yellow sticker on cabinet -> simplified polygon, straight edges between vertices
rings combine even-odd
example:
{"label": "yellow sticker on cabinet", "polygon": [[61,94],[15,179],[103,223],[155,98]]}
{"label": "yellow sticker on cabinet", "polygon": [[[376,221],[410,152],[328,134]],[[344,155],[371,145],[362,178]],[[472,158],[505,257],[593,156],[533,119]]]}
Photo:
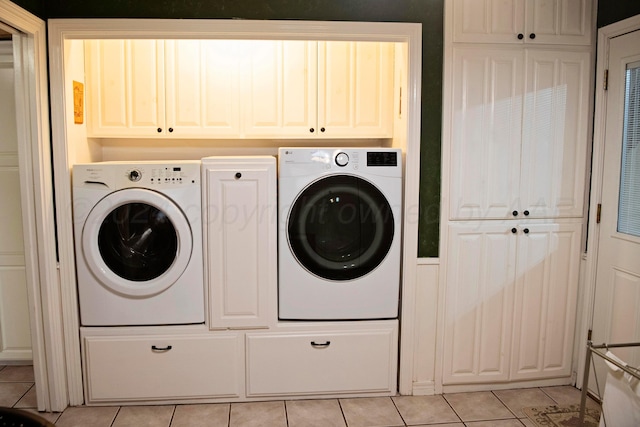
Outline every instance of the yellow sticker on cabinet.
{"label": "yellow sticker on cabinet", "polygon": [[74,111],[74,124],[83,124],[84,106],[84,86],[82,82],[73,81],[73,89]]}

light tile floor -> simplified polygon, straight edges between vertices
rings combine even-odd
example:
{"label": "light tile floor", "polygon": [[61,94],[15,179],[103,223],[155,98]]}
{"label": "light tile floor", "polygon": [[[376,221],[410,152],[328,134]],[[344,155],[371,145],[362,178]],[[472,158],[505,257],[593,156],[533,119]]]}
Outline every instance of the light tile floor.
{"label": "light tile floor", "polygon": [[[580,391],[570,386],[549,387],[505,390],[488,392],[455,393],[433,396],[404,396],[373,398],[355,398],[312,400],[294,400],[265,402],[177,405],[105,407],[69,407],[62,413],[45,413],[40,415],[55,423],[59,427],[274,427],[391,427],[436,425],[440,427],[455,426],[495,427],[532,426],[521,409],[527,407],[560,404],[580,404]],[[0,366],[0,406],[14,407],[36,412],[36,399],[32,366]],[[597,407],[597,403],[589,398],[589,405]]]}

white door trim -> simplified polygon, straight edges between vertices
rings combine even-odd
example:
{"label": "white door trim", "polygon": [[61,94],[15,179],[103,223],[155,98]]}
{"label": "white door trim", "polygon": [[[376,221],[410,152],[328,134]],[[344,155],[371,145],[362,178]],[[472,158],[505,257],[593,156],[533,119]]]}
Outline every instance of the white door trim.
{"label": "white door trim", "polygon": [[640,29],[640,14],[636,16],[614,23],[599,29],[597,43],[598,47],[595,78],[596,82],[595,97],[594,127],[591,187],[591,197],[589,209],[588,242],[586,265],[585,269],[584,298],[582,314],[577,332],[579,344],[577,388],[582,388],[582,384],[586,352],[587,334],[592,325],[594,305],[597,259],[597,250],[599,243],[599,226],[596,222],[597,208],[602,199],[602,187],[604,172],[604,156],[605,130],[607,106],[607,94],[604,88],[604,73],[608,65],[609,47],[612,38]]}
{"label": "white door trim", "polygon": [[407,129],[406,140],[402,147],[405,157],[404,217],[403,236],[402,329],[400,344],[400,361],[399,392],[412,395],[415,316],[416,275],[417,269],[420,156],[422,52],[422,25],[415,23],[290,21],[140,19],[53,19],[48,21],[49,36],[52,131],[55,178],[57,183],[55,201],[58,214],[58,232],[60,256],[60,272],[62,287],[62,309],[64,320],[64,336],[59,337],[66,342],[70,405],[82,404],[82,383],[79,346],[75,269],[73,251],[74,246],[71,213],[71,189],[69,175],[75,154],[67,144],[67,122],[65,115],[66,102],[64,65],[66,40],[118,38],[212,38],[342,40],[405,42],[408,47]]}
{"label": "white door trim", "polygon": [[56,339],[61,336],[60,292],[57,268],[54,211],[52,202],[53,196],[49,126],[46,42],[46,23],[8,0],[0,0],[0,20],[22,33],[13,37],[14,63],[17,72],[16,85],[16,113],[18,125],[19,166],[21,186],[28,296],[32,337],[33,359],[38,410],[59,411],[67,407],[67,396],[63,341]]}

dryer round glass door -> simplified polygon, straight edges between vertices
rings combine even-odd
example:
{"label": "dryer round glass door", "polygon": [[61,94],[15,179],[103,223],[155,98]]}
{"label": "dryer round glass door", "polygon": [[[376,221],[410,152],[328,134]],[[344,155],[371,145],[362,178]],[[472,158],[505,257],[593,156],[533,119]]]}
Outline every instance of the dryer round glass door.
{"label": "dryer round glass door", "polygon": [[394,220],[392,210],[384,195],[371,183],[361,178],[350,175],[333,175],[314,182],[304,189],[297,197],[290,211],[287,222],[288,240],[292,252],[302,266],[310,272],[325,279],[341,281],[354,279],[363,276],[372,271],[383,261],[391,246],[394,234]]}
{"label": "dryer round glass door", "polygon": [[191,230],[188,221],[182,212],[170,199],[155,191],[142,189],[125,189],[110,194],[98,202],[89,214],[84,225],[82,237],[83,253],[90,270],[103,285],[118,293],[133,296],[152,296],[170,287],[182,274],[187,266],[191,256],[193,242]]}

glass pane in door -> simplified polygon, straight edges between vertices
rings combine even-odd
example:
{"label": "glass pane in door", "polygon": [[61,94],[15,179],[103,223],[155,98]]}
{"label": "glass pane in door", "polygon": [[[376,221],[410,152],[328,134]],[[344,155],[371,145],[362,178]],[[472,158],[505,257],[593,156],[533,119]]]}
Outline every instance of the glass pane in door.
{"label": "glass pane in door", "polygon": [[625,92],[622,153],[620,187],[617,232],[640,237],[640,62],[627,65],[625,76]]}

